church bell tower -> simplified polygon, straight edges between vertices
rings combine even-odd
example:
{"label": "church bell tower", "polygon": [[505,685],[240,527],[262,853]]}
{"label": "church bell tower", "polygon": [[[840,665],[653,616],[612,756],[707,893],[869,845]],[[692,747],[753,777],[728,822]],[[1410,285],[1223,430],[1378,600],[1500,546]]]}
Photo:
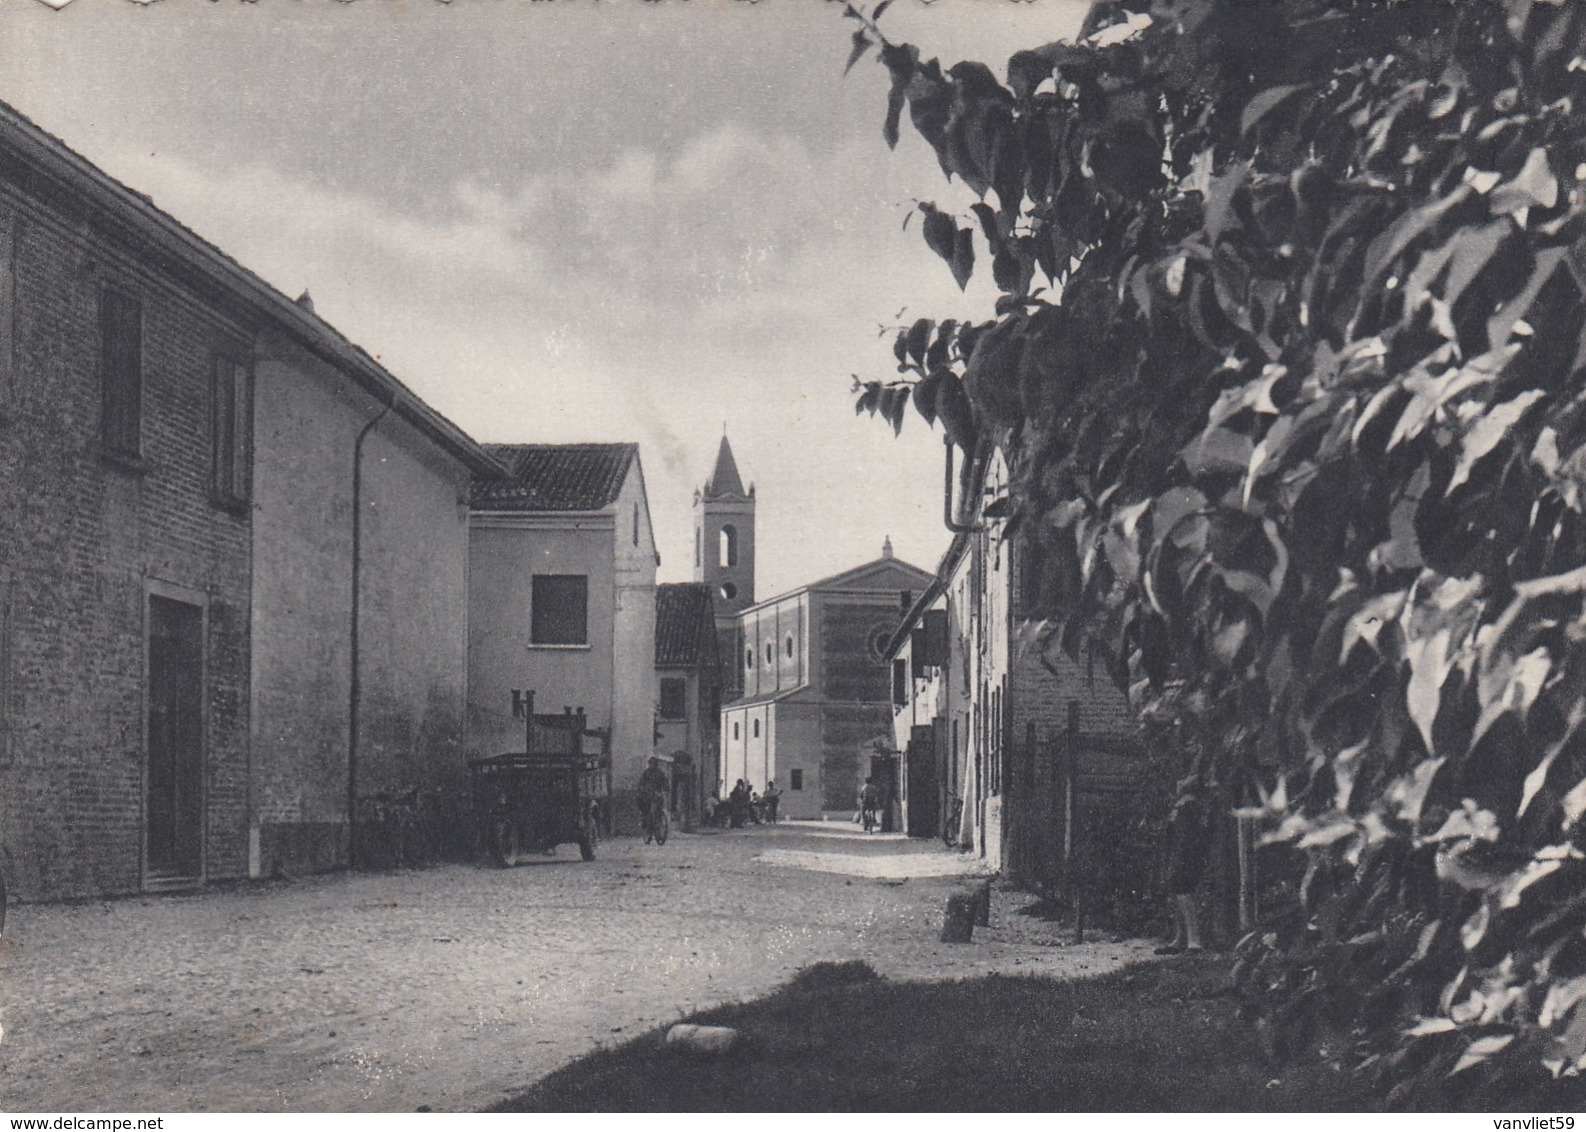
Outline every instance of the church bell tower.
{"label": "church bell tower", "polygon": [[755,493],[752,485],[745,491],[729,442],[724,434],[712,475],[694,497],[695,557],[694,580],[706,583],[711,589],[718,616],[735,615],[754,603]]}
{"label": "church bell tower", "polygon": [[722,698],[732,699],[742,690],[738,613],[754,604],[755,496],[753,484],[745,491],[729,442],[724,434],[712,474],[694,496],[694,579],[708,586],[714,601],[716,631],[722,666]]}

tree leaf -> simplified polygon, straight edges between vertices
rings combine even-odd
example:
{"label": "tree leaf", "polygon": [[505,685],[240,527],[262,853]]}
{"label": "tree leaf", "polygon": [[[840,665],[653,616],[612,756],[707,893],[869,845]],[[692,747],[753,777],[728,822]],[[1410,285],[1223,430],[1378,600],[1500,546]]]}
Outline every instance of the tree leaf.
{"label": "tree leaf", "polygon": [[1542,390],[1529,390],[1491,408],[1477,418],[1475,423],[1462,435],[1459,461],[1444,494],[1449,495],[1467,481],[1477,462],[1493,450],[1534,403],[1545,395]]}
{"label": "tree leaf", "polygon": [[1293,95],[1307,88],[1307,84],[1283,84],[1268,88],[1253,96],[1245,106],[1241,117],[1240,134],[1247,134],[1267,114]]}
{"label": "tree leaf", "polygon": [[844,75],[848,74],[859,59],[874,45],[865,28],[861,27],[853,32],[851,51],[844,69]]}
{"label": "tree leaf", "polygon": [[1546,648],[1538,648],[1521,657],[1500,656],[1495,663],[1484,665],[1478,678],[1478,699],[1481,705],[1481,714],[1473,730],[1470,745],[1472,749],[1492,725],[1505,714],[1513,712],[1524,721],[1552,670],[1552,658]]}
{"label": "tree leaf", "polygon": [[1477,1039],[1469,1046],[1450,1072],[1450,1076],[1477,1066],[1509,1046],[1515,1038],[1513,1034],[1489,1036]]}
{"label": "tree leaf", "polygon": [[1367,251],[1363,272],[1367,288],[1373,287],[1387,266],[1419,236],[1428,230],[1450,211],[1471,197],[1471,187],[1462,183],[1443,198],[1407,211],[1372,241]]}
{"label": "tree leaf", "polygon": [[918,207],[924,215],[923,232],[927,245],[948,264],[953,262],[957,229],[952,217],[941,211],[932,202],[922,202]]}
{"label": "tree leaf", "polygon": [[1551,209],[1556,205],[1559,193],[1557,180],[1551,171],[1546,150],[1537,146],[1531,150],[1522,168],[1511,181],[1499,186],[1491,194],[1489,206],[1494,215],[1507,215],[1532,207]]}
{"label": "tree leaf", "polygon": [[972,275],[975,257],[972,232],[969,228],[957,230],[952,254],[949,260],[953,277],[961,290],[965,289]]}
{"label": "tree leaf", "polygon": [[1427,754],[1436,754],[1433,738],[1433,725],[1441,706],[1441,688],[1453,666],[1450,650],[1452,631],[1444,627],[1429,636],[1418,636],[1406,641],[1405,652],[1411,675],[1406,687],[1406,699],[1410,717],[1420,730]]}

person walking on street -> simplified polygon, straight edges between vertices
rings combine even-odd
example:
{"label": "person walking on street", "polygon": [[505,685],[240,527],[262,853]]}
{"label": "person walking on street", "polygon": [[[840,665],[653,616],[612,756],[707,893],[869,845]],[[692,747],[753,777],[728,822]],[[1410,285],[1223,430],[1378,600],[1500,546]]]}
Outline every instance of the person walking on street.
{"label": "person walking on street", "polygon": [[778,820],[778,811],[780,792],[773,781],[768,783],[766,789],[762,795],[762,799],[766,820],[770,824],[776,824]]}
{"label": "person walking on street", "polygon": [[880,792],[872,777],[867,777],[860,793],[861,815],[864,830],[867,834],[877,826],[877,814],[880,798]]}

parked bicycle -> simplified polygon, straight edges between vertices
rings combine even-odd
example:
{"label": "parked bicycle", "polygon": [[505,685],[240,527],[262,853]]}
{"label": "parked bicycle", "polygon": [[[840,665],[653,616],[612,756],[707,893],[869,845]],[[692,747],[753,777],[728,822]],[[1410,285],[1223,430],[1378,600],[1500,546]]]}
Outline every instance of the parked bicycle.
{"label": "parked bicycle", "polygon": [[958,846],[963,810],[963,799],[956,797],[950,797],[947,819],[942,828],[941,835],[945,845],[950,848]]}

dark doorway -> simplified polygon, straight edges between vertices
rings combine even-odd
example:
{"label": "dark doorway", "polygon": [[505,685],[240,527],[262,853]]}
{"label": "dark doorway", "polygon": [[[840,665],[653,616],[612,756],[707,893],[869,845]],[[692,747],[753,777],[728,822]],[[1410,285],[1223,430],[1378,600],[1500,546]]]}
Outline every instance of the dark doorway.
{"label": "dark doorway", "polygon": [[881,832],[897,832],[901,827],[900,814],[901,805],[900,788],[900,766],[898,757],[894,755],[873,754],[870,760],[870,775],[881,794],[882,803],[881,814]]}
{"label": "dark doorway", "polygon": [[937,771],[936,732],[940,729],[927,725],[913,727],[906,754],[905,778],[908,793],[906,818],[908,835],[915,837],[937,837],[940,831]]}
{"label": "dark doorway", "polygon": [[203,661],[203,614],[200,606],[162,597],[149,598],[149,638],[146,825],[147,837],[147,873],[152,877],[195,878],[201,875],[202,843],[204,739],[202,713]]}

